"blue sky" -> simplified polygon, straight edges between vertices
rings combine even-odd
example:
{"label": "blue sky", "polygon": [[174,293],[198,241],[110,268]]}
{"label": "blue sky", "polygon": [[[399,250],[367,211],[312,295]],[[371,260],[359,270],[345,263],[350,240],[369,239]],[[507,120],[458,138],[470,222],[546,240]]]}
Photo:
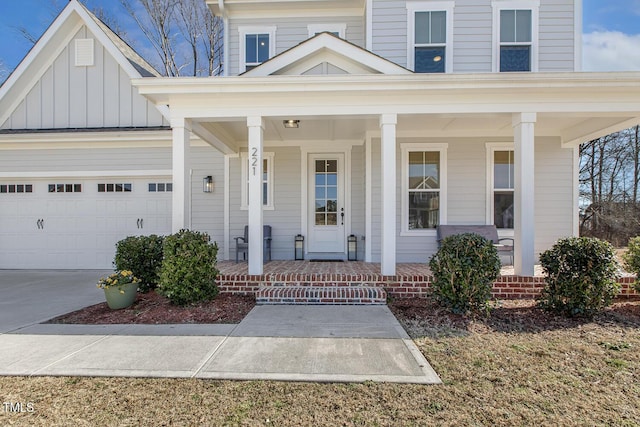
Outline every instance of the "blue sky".
{"label": "blue sky", "polygon": [[[585,71],[634,70],[640,71],[640,0],[583,0],[584,18],[583,25],[584,67]],[[12,69],[17,65],[31,46],[17,31],[15,27],[23,27],[36,36],[41,36],[61,8],[66,4],[67,0],[0,0],[0,62],[4,63],[5,68]],[[89,8],[101,7],[118,18],[122,26],[133,36],[139,34],[134,22],[123,13],[119,0],[83,0]],[[145,45],[135,43],[134,48],[143,51]]]}

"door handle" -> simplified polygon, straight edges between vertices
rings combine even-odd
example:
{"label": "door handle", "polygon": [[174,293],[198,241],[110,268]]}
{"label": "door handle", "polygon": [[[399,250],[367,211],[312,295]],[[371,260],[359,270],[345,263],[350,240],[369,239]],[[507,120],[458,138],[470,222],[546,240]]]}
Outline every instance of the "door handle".
{"label": "door handle", "polygon": [[344,225],[344,216],[345,216],[344,212],[344,208],[341,208],[341,225]]}
{"label": "door handle", "polygon": [[140,219],[140,229],[143,229],[144,227],[143,221],[144,223],[144,221],[141,217]]}
{"label": "door handle", "polygon": [[141,228],[140,227],[140,220],[138,217],[137,222],[137,229]]}
{"label": "door handle", "polygon": [[44,219],[38,219],[36,223],[38,229],[44,229]]}

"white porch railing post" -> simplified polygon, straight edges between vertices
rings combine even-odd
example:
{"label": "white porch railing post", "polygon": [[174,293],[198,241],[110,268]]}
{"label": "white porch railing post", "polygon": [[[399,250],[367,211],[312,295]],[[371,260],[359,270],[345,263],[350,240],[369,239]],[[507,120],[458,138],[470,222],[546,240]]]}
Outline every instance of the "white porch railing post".
{"label": "white porch railing post", "polygon": [[173,177],[172,206],[172,231],[175,233],[183,229],[187,229],[191,227],[190,218],[191,194],[190,148],[190,131],[187,120],[183,118],[176,118],[171,120],[172,134],[172,169]]}
{"label": "white porch railing post", "polygon": [[249,242],[248,253],[249,261],[248,272],[252,275],[261,275],[263,272],[263,201],[263,142],[264,122],[262,117],[258,116],[252,116],[247,118],[248,134],[248,146],[249,150],[248,157],[249,192],[248,209]]}
{"label": "white porch railing post", "polygon": [[536,113],[521,113],[513,115],[514,141],[514,211],[514,271],[516,275],[533,276],[535,263],[535,195],[534,191],[535,169],[534,155],[535,141],[535,123],[537,119]]}
{"label": "white porch railing post", "polygon": [[397,115],[393,114],[385,114],[380,116],[381,140],[381,178],[382,200],[382,216],[381,263],[381,275],[395,275],[396,271],[396,133]]}

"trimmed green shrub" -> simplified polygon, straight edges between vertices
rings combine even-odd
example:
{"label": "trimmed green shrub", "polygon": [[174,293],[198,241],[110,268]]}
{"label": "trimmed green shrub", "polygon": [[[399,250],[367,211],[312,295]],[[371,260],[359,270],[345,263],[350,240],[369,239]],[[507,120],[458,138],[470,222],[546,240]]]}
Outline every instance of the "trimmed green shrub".
{"label": "trimmed green shrub", "polygon": [[619,292],[620,286],[617,282],[619,268],[613,248],[609,243],[596,238],[582,237],[561,238],[552,248],[540,254],[540,262],[546,275],[546,284],[539,299],[539,305],[546,310],[569,316],[592,316],[611,304],[612,300]]}
{"label": "trimmed green shrub", "polygon": [[145,293],[152,289],[156,288],[159,280],[159,272],[163,259],[163,244],[164,236],[150,235],[148,236],[131,236],[117,242],[114,263],[115,269],[120,271],[125,270],[132,271],[135,276],[140,279],[139,291]]}
{"label": "trimmed green shrub", "polygon": [[166,237],[164,244],[164,258],[160,272],[160,280],[158,288],[158,292],[168,298],[175,304],[184,305],[196,302],[205,301],[215,298],[218,293],[218,289],[215,282],[218,272],[216,266],[218,249],[216,244],[210,244],[210,238],[207,233],[185,230],[181,230],[180,232]]}
{"label": "trimmed green shrub", "polygon": [[435,297],[438,302],[455,313],[466,313],[470,311],[484,310],[488,311],[493,284],[499,275],[501,263],[497,251],[492,242],[477,234],[471,233],[465,233],[447,237],[441,242],[441,246],[437,253],[430,259],[429,264],[433,277],[432,289]]}
{"label": "trimmed green shrub", "polygon": [[634,284],[635,289],[640,293],[640,235],[629,240],[628,246],[628,250],[623,256],[624,265],[626,270],[627,271],[636,275],[636,280]]}

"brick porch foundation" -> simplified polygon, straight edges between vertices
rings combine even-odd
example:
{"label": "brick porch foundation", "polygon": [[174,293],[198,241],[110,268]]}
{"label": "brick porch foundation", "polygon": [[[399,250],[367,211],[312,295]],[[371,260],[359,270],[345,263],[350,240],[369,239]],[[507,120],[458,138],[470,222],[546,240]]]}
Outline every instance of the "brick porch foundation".
{"label": "brick porch foundation", "polygon": [[[220,291],[226,293],[256,295],[261,288],[275,287],[294,287],[298,288],[311,287],[325,288],[338,287],[352,287],[357,288],[376,287],[383,288],[389,296],[400,298],[426,297],[430,291],[431,276],[426,264],[399,264],[395,276],[384,276],[379,273],[380,269],[379,264],[358,262],[332,263],[313,263],[306,261],[273,261],[266,264],[262,275],[248,275],[246,263],[235,264],[229,261],[219,262],[220,273],[217,280]],[[514,276],[507,266],[494,284],[492,296],[497,299],[533,299],[539,295],[545,284],[544,278],[538,269],[535,277]],[[632,284],[635,279],[632,275],[620,278],[622,288],[619,297],[640,297],[639,293],[633,289]]]}

